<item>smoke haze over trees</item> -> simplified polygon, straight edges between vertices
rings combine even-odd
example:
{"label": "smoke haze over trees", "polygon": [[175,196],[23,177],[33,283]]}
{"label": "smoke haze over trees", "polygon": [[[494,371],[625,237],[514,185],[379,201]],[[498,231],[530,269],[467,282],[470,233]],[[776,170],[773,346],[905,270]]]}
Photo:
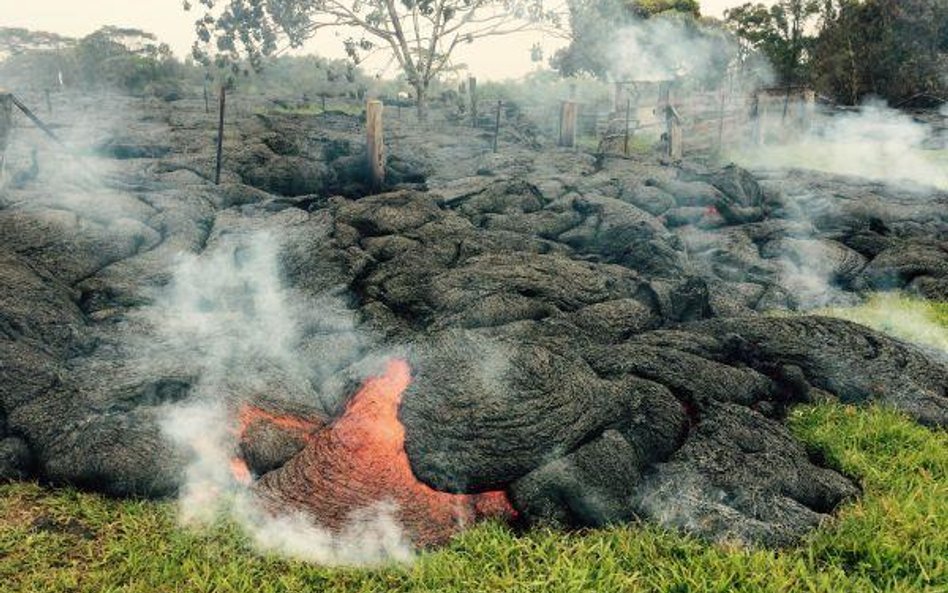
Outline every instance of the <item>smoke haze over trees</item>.
{"label": "smoke haze over trees", "polygon": [[[607,76],[613,68],[612,48],[622,37],[616,33],[624,28],[639,24],[653,17],[674,19],[678,27],[696,35],[698,31],[695,20],[701,13],[698,0],[596,0],[589,2],[578,0],[570,0],[568,4],[570,32],[570,45],[556,53],[551,63],[563,76],[590,75],[603,78]],[[646,49],[653,52],[664,52],[669,48],[654,46]],[[643,61],[648,56],[642,55]]]}
{"label": "smoke haze over trees", "polygon": [[[568,1],[570,44],[553,56],[552,65],[564,76],[588,75],[615,80],[643,74],[644,70],[629,64],[673,61],[675,52],[686,54],[680,61],[689,62],[697,54],[707,54],[701,67],[682,68],[680,74],[715,81],[729,64],[743,64],[743,73],[760,72],[762,63],[769,64],[766,82],[778,87],[809,85],[822,95],[842,104],[861,104],[869,96],[881,97],[894,105],[920,95],[944,99],[948,94],[948,2],[942,0],[780,0],[771,4],[748,3],[726,10],[724,22],[700,17],[700,3],[690,0],[597,0],[586,2]],[[615,47],[631,43],[634,50],[616,59]]]}

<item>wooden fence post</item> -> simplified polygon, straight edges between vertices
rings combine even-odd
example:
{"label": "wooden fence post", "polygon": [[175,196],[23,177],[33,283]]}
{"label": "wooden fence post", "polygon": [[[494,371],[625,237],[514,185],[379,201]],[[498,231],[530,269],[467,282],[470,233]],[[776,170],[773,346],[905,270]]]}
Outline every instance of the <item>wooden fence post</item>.
{"label": "wooden fence post", "polygon": [[561,106],[560,121],[560,128],[559,145],[563,147],[575,147],[576,142],[577,126],[578,104],[573,101],[564,101]]}
{"label": "wooden fence post", "polygon": [[659,109],[655,114],[660,114],[664,112],[666,108],[670,105],[671,87],[671,83],[666,81],[659,83]]}
{"label": "wooden fence post", "polygon": [[219,121],[217,141],[216,161],[215,180],[215,185],[219,185],[220,181],[222,165],[223,141],[225,117],[226,95],[226,89],[222,83],[220,90],[219,107]]}
{"label": "wooden fence post", "polygon": [[468,80],[468,90],[469,94],[470,108],[472,123],[472,127],[477,127],[477,78],[472,76]]}
{"label": "wooden fence post", "polygon": [[378,100],[367,101],[366,114],[367,160],[371,184],[374,189],[380,189],[384,186],[385,170],[385,161],[383,127],[383,103]]}
{"label": "wooden fence post", "polygon": [[627,99],[625,119],[624,136],[623,149],[623,154],[627,157],[629,154],[630,128],[631,110],[631,97],[628,97]]}
{"label": "wooden fence post", "polygon": [[752,143],[759,146],[764,144],[764,132],[763,111],[760,100],[760,92],[755,92],[752,102],[751,113],[751,125]]}
{"label": "wooden fence post", "polygon": [[809,131],[816,109],[816,94],[814,90],[810,89],[805,89],[803,92],[803,100],[804,102],[801,127],[804,132]]}
{"label": "wooden fence post", "polygon": [[677,161],[683,157],[683,135],[680,116],[672,105],[668,105],[666,109],[666,121],[668,144],[667,151],[670,158]]}
{"label": "wooden fence post", "polygon": [[499,134],[500,130],[500,125],[502,105],[503,104],[502,100],[498,100],[494,134],[493,143],[493,152],[496,153],[498,149]]}
{"label": "wooden fence post", "polygon": [[50,91],[49,89],[45,89],[45,99],[48,113],[52,114],[53,110]]}
{"label": "wooden fence post", "polygon": [[13,125],[13,100],[12,95],[0,88],[0,181],[5,177],[5,156],[6,150]]}

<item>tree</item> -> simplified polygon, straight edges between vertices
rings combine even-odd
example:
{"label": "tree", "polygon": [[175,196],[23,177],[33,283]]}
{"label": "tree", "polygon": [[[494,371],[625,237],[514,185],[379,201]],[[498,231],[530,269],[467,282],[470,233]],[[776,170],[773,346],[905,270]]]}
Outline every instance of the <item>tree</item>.
{"label": "tree", "polygon": [[69,54],[77,40],[53,33],[16,28],[0,28],[0,77],[6,80],[8,85],[19,86],[37,85],[41,88],[50,88],[59,84],[60,74],[69,64]]}
{"label": "tree", "polygon": [[91,87],[109,86],[134,93],[145,92],[156,86],[162,87],[162,94],[176,92],[179,74],[179,64],[175,61],[167,44],[159,43],[154,35],[139,29],[105,26],[78,41],[73,51],[78,67],[79,79],[84,86]]}
{"label": "tree", "polygon": [[61,84],[85,88],[97,88],[108,87],[136,94],[147,93],[167,97],[178,94],[186,71],[174,58],[168,45],[158,42],[154,35],[138,29],[103,27],[87,36],[78,40],[47,33],[16,29],[0,29],[0,54],[5,56],[0,65],[0,76],[20,86],[35,86],[48,89]]}
{"label": "tree", "polygon": [[700,6],[698,0],[635,0],[629,4],[631,10],[638,14],[639,17],[646,18],[664,13],[668,11],[685,14],[689,14],[696,18],[700,17]]}
{"label": "tree", "polygon": [[39,31],[33,31],[21,28],[12,28],[0,27],[0,60],[27,52],[46,51],[69,47],[75,43],[75,39],[64,37],[54,33]]}
{"label": "tree", "polygon": [[[198,41],[195,45],[195,57],[205,63],[238,64],[245,55],[255,68],[260,68],[264,57],[278,53],[281,41],[295,48],[323,30],[332,29],[353,32],[344,42],[345,51],[356,64],[368,55],[377,51],[388,51],[394,57],[415,93],[419,119],[425,119],[427,95],[432,81],[448,67],[452,55],[459,46],[488,38],[526,30],[544,21],[556,21],[555,13],[544,10],[542,0],[228,0],[221,4],[215,0],[199,0],[206,12],[196,23]],[[214,57],[206,48],[213,42]],[[192,8],[190,2],[185,0],[185,10]]]}
{"label": "tree", "polygon": [[725,21],[740,39],[744,40],[750,50],[762,52],[770,61],[779,84],[791,87],[807,80],[808,76],[807,68],[808,52],[814,38],[806,32],[820,11],[820,2],[816,0],[780,0],[771,7],[760,4],[748,3],[725,12]]}
{"label": "tree", "polygon": [[896,104],[920,94],[948,96],[948,2],[941,0],[827,0],[823,10],[823,26],[815,43],[813,64],[814,74],[821,91],[843,103],[856,104],[866,95],[880,96]]}
{"label": "tree", "polygon": [[881,38],[889,35],[892,31],[883,31],[871,26],[871,22],[882,23],[873,17],[866,18],[869,14],[865,6],[851,0],[828,0],[823,8],[823,26],[814,47],[814,78],[821,91],[843,103],[857,104],[863,95],[869,91],[864,70],[864,59],[880,59],[867,46],[865,35],[874,35],[875,39],[872,43],[880,47],[884,45]]}

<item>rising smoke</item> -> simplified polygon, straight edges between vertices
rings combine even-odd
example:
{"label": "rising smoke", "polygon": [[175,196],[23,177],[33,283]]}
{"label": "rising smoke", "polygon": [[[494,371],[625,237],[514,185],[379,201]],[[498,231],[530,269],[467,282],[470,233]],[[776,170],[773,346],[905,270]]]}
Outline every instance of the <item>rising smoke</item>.
{"label": "rising smoke", "polygon": [[[783,124],[780,113],[766,115],[763,125],[771,132],[764,135],[765,145],[744,149],[731,155],[739,164],[754,169],[807,169],[874,180],[900,190],[912,192],[922,196],[930,194],[933,189],[948,189],[948,170],[944,166],[945,151],[931,149],[936,131],[934,127],[877,101],[869,101],[858,109],[849,111],[823,110],[811,114],[806,130]],[[838,286],[835,281],[840,264],[847,256],[844,249],[834,243],[816,240],[814,218],[826,216],[840,207],[838,201],[807,195],[787,195],[796,221],[813,232],[781,243],[786,249],[776,257],[780,267],[780,282],[795,298],[803,310],[827,307],[853,306],[859,304],[854,295]]]}
{"label": "rising smoke", "polygon": [[280,245],[272,235],[263,232],[246,235],[224,236],[201,256],[183,255],[177,264],[170,287],[151,310],[152,323],[160,330],[160,355],[193,362],[197,377],[190,399],[169,409],[162,428],[168,437],[190,456],[179,498],[180,518],[187,525],[204,525],[225,515],[244,527],[260,548],[324,564],[369,564],[388,560],[405,561],[412,557],[411,548],[394,518],[394,509],[385,502],[368,509],[355,509],[345,530],[330,533],[301,514],[274,515],[263,509],[230,470],[237,447],[235,412],[240,404],[268,394],[317,407],[331,407],[339,394],[320,393],[326,388],[328,371],[304,343],[324,339],[324,348],[343,349],[355,357],[364,343],[344,307],[332,298],[308,299],[288,289],[281,278],[279,263]]}
{"label": "rising smoke", "polygon": [[943,151],[928,149],[928,143],[935,133],[932,125],[914,120],[911,116],[877,101],[869,101],[857,111],[816,113],[807,132],[770,141],[766,146],[741,151],[731,156],[739,163],[752,168],[805,168],[837,174],[857,176],[901,186],[924,186],[948,189],[948,170],[938,158],[943,158]]}
{"label": "rising smoke", "polygon": [[[45,190],[31,195],[30,202],[42,205],[51,205],[78,212],[103,220],[114,220],[127,213],[123,210],[130,197],[119,195],[128,190],[128,185],[121,177],[122,162],[96,155],[96,149],[132,126],[133,122],[124,105],[118,106],[119,99],[111,96],[89,97],[69,95],[67,100],[56,95],[56,111],[52,114],[39,111],[43,101],[38,94],[18,95],[23,103],[34,110],[46,124],[55,129],[58,141],[48,137],[26,118],[18,109],[14,109],[14,119],[18,124],[12,129],[7,152],[6,183],[17,189],[29,188],[33,183]],[[97,109],[96,102],[109,104],[110,109]],[[65,101],[69,102],[68,109],[61,104]]]}
{"label": "rising smoke", "polygon": [[702,27],[686,17],[663,16],[656,18],[639,21],[617,30],[612,29],[613,23],[606,24],[611,35],[608,59],[610,74],[616,81],[656,82],[686,77],[699,80],[711,78],[722,80],[729,61],[736,48],[726,36]]}

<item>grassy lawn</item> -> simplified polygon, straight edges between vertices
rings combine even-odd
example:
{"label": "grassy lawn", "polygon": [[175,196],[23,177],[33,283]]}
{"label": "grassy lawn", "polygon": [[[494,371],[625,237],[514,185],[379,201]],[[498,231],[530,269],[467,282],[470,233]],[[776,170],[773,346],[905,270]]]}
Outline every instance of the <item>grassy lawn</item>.
{"label": "grassy lawn", "polygon": [[[485,524],[464,534],[445,550],[422,554],[410,565],[365,569],[329,569],[257,554],[237,528],[225,523],[210,531],[197,532],[177,527],[172,503],[115,500],[71,490],[48,490],[27,482],[0,486],[0,592],[80,591],[162,593],[166,592],[425,591],[647,591],[680,593],[698,591],[823,591],[827,592],[910,591],[948,592],[948,432],[928,430],[888,410],[825,405],[795,409],[789,422],[794,433],[845,473],[859,477],[865,495],[842,508],[835,518],[798,547],[781,551],[736,549],[712,545],[646,525],[633,525],[571,534],[542,530],[517,535],[501,525]],[[948,308],[899,299],[897,306],[916,307],[948,327]]]}
{"label": "grassy lawn", "polygon": [[872,296],[863,306],[852,308],[832,308],[819,312],[823,314],[844,319],[868,326],[901,339],[948,352],[948,303],[935,303],[896,294],[882,293]]}

